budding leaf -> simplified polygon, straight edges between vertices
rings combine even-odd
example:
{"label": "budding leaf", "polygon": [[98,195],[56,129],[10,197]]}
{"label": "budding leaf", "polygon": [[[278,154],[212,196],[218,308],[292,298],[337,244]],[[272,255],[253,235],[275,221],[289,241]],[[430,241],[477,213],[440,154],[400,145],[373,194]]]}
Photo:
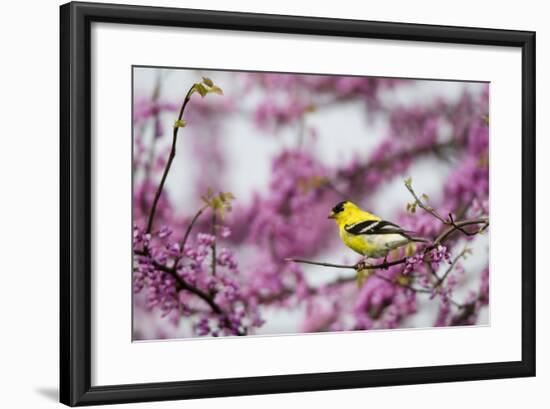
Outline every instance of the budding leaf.
{"label": "budding leaf", "polygon": [[214,85],[213,81],[210,78],[206,77],[202,77],[203,81],[204,84],[210,87],[213,87]]}
{"label": "budding leaf", "polygon": [[410,188],[412,187],[412,179],[410,176],[406,178],[404,182],[407,187]]}
{"label": "budding leaf", "polygon": [[396,283],[402,286],[408,286],[410,283],[410,277],[405,276],[401,274],[399,274],[396,278]]}
{"label": "budding leaf", "polygon": [[212,189],[208,188],[207,195],[202,197],[203,201],[222,219],[224,218],[226,212],[232,210],[231,201],[235,199],[235,196],[230,192],[221,192],[214,196]]}
{"label": "budding leaf", "polygon": [[174,128],[182,127],[180,128],[182,128],[186,126],[186,121],[182,119],[178,120],[177,119],[174,123]]}
{"label": "budding leaf", "polygon": [[428,195],[423,193],[421,196],[421,199],[426,202],[429,201],[429,197]]}
{"label": "budding leaf", "polygon": [[206,96],[208,92],[208,90],[202,83],[198,83],[194,85],[194,88],[201,96],[202,97]]}
{"label": "budding leaf", "polygon": [[220,95],[224,95],[223,92],[223,90],[219,87],[214,85],[210,88],[209,92],[214,93]]}
{"label": "budding leaf", "polygon": [[416,212],[417,202],[412,202],[414,203],[407,203],[406,210],[411,213],[415,213]]}
{"label": "budding leaf", "polygon": [[235,199],[235,196],[230,192],[221,192],[219,195],[221,200],[224,202],[228,202]]}

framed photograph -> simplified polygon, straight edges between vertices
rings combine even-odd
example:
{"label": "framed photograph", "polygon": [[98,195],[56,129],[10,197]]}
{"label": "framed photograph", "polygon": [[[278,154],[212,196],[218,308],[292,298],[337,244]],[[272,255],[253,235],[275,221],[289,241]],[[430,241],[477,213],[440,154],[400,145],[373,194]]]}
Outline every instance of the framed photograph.
{"label": "framed photograph", "polygon": [[535,376],[535,32],[88,3],[71,3],[61,6],[61,115],[60,194],[61,210],[60,401],[70,406],[175,399],[181,399],[530,376]]}

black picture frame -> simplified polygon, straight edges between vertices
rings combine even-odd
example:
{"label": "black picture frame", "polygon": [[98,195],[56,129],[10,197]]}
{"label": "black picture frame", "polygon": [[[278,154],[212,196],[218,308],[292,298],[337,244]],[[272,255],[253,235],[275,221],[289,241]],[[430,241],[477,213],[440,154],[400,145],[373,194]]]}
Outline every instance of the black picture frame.
{"label": "black picture frame", "polygon": [[[198,398],[412,384],[534,376],[535,372],[535,32],[334,19],[136,6],[73,2],[60,6],[60,309],[60,402],[71,406],[161,400]],[[522,356],[521,361],[372,370],[172,382],[99,386],[91,386],[91,212],[92,195],[91,184],[91,22],[236,30],[250,32],[265,32],[465,44],[520,48],[522,53],[522,320]]]}

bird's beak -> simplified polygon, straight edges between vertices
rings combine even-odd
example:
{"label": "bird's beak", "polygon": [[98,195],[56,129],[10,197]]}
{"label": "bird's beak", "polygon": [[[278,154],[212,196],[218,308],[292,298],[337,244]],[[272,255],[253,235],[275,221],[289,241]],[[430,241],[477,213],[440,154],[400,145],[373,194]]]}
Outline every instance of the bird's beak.
{"label": "bird's beak", "polygon": [[336,213],[332,212],[328,215],[328,219],[335,219],[335,214]]}

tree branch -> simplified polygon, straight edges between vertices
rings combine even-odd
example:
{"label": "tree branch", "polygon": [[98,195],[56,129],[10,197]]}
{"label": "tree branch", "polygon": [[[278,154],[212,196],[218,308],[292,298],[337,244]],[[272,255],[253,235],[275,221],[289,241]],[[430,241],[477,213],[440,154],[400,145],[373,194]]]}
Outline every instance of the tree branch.
{"label": "tree branch", "polygon": [[190,222],[187,228],[183,238],[180,242],[180,255],[174,259],[174,264],[173,269],[177,272],[179,262],[183,256],[184,249],[189,237],[193,227],[198,219],[202,214],[209,206],[208,204],[202,207],[194,216]]}
{"label": "tree branch", "polygon": [[351,265],[338,264],[323,262],[319,262],[296,258],[285,258],[284,260],[288,262],[293,262],[305,264],[324,266],[328,267],[337,268],[348,269],[361,270],[384,269],[396,265],[405,263],[407,258],[405,257],[400,259],[389,262],[384,262],[379,264],[373,265],[369,265],[361,262]]}
{"label": "tree branch", "polygon": [[[160,114],[157,104],[160,95],[161,81],[161,75],[158,74],[153,92],[151,96],[151,101],[155,108],[153,116],[153,128],[151,146],[149,147],[148,158],[144,165],[144,182],[147,186],[150,178],[156,151],[155,147],[157,140],[160,135],[157,135],[157,129],[159,128]],[[146,214],[148,206],[148,191],[146,188],[142,193],[140,203],[143,214]]]}
{"label": "tree branch", "polygon": [[215,209],[213,209],[212,214],[212,224],[211,229],[213,237],[214,235],[214,240],[211,247],[212,254],[211,267],[211,272],[214,277],[216,274],[216,267],[217,259],[216,261],[217,255],[216,244],[217,238],[216,240],[217,230],[217,224],[216,213]]}
{"label": "tree branch", "polygon": [[202,214],[209,206],[210,205],[204,205],[203,207],[199,209],[190,222],[187,228],[183,238],[180,243],[180,247],[183,251],[183,249],[186,244],[193,227],[198,219]]}
{"label": "tree branch", "polygon": [[[460,231],[467,236],[473,236],[488,228],[489,222],[487,218],[472,220],[468,220],[460,222],[455,221],[452,213],[448,213],[448,219],[446,219],[442,216],[432,207],[420,199],[412,187],[410,177],[405,183],[406,188],[411,194],[415,200],[415,203],[421,208],[434,217],[441,221],[444,225],[451,226],[451,228],[441,236],[434,241],[432,248],[437,246],[443,239],[456,230]],[[480,230],[471,232],[467,231],[462,227],[474,224],[485,224]]]}
{"label": "tree branch", "polygon": [[413,287],[407,284],[402,283],[393,279],[374,273],[373,277],[374,276],[385,281],[395,285],[402,286],[400,287],[406,288],[416,293],[431,293],[431,290],[427,289],[421,289]]}
{"label": "tree branch", "polygon": [[439,278],[437,284],[434,286],[437,287],[441,286],[447,277],[452,271],[455,267],[459,260],[463,257],[470,251],[468,248],[464,248],[454,259],[451,264],[445,272],[441,278]]}
{"label": "tree branch", "polygon": [[196,295],[208,304],[212,310],[215,314],[226,316],[220,306],[215,303],[212,297],[198,288],[191,285],[184,280],[178,275],[176,270],[156,261],[152,256],[147,248],[142,251],[134,250],[134,254],[141,256],[148,257],[155,268],[168,274],[175,279],[176,283],[176,291],[183,289],[192,293]]}
{"label": "tree branch", "polygon": [[458,222],[453,222],[451,226],[437,237],[434,241],[431,248],[437,247],[441,243],[447,239],[450,235],[456,231],[460,231],[463,232],[463,227],[473,225],[484,225],[475,232],[474,231],[474,235],[480,233],[486,229],[489,225],[489,219],[485,218],[480,218],[476,219],[466,220]]}
{"label": "tree branch", "polygon": [[[176,153],[176,146],[178,133],[180,126],[173,126],[173,134],[171,150],[160,182],[157,188],[147,223],[146,233],[150,233],[152,229],[155,215],[159,199],[161,194],[168,174],[172,163]],[[187,93],[185,98],[181,106],[178,117],[178,121],[181,121],[183,116],[184,111],[189,101],[193,91],[195,87],[194,83]]]}
{"label": "tree branch", "polygon": [[[152,257],[147,246],[142,251],[134,250],[134,254],[140,256],[148,257],[155,268],[168,274],[176,280],[176,291],[185,290],[195,295],[207,303],[210,308],[215,314],[219,315],[225,326],[230,329],[231,327],[231,323],[228,316],[218,304],[214,300],[214,294],[209,294],[199,288],[188,283],[177,274],[177,270],[173,266],[172,268],[160,263]],[[237,335],[242,336],[247,334],[246,329],[242,331],[240,329]]]}
{"label": "tree branch", "polygon": [[410,182],[410,177],[409,180],[405,182],[405,185],[407,189],[411,194],[415,200],[415,201],[418,205],[420,207],[428,213],[439,220],[444,224],[446,224],[447,225],[451,223],[445,219],[435,211],[432,207],[425,203],[419,198],[414,190],[413,191],[412,185]]}

